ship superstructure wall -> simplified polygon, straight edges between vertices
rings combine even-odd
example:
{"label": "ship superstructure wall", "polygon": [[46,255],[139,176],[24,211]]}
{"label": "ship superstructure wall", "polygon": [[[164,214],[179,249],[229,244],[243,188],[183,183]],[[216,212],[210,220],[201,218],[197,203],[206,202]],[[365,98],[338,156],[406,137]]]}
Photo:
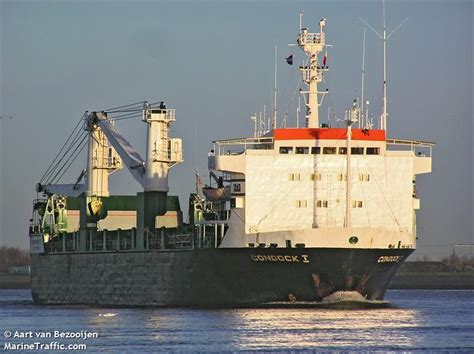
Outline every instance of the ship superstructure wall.
{"label": "ship superstructure wall", "polygon": [[[245,220],[247,233],[302,229],[343,227],[345,222],[346,196],[347,184],[346,159],[336,155],[290,155],[266,154],[256,150],[249,150],[246,159],[245,190]],[[351,226],[356,227],[367,227],[411,231],[414,223],[413,212],[413,152],[389,152],[384,156],[376,155],[372,156],[362,155],[352,156],[352,181],[350,206],[351,210]]]}
{"label": "ship superstructure wall", "polygon": [[[241,208],[244,213],[245,227],[246,234],[317,228],[337,228],[346,226],[347,166],[347,157],[339,153],[340,149],[345,149],[344,140],[326,142],[328,148],[334,149],[335,154],[310,154],[312,147],[307,141],[276,141],[274,149],[247,149],[244,153],[216,156],[216,170],[226,171],[238,181],[231,186],[233,191],[237,189],[240,193],[234,193],[237,208]],[[352,154],[351,159],[350,226],[355,227],[379,228],[400,232],[412,232],[415,225],[414,211],[420,207],[420,200],[416,197],[415,174],[430,172],[431,158],[417,156],[411,151],[394,151],[386,150],[385,143],[378,141],[357,141],[352,143],[352,148],[377,151],[373,154]],[[302,149],[305,153],[298,154],[297,149]],[[321,152],[326,146],[321,145]]]}

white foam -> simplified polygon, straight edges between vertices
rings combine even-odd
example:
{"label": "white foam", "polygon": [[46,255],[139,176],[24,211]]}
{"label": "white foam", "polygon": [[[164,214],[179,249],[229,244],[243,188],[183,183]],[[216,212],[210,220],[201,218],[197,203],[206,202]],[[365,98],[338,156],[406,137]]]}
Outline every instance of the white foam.
{"label": "white foam", "polygon": [[345,301],[354,301],[363,302],[367,301],[365,297],[362,296],[359,292],[355,291],[338,291],[329,295],[322,300],[323,303],[331,303]]}

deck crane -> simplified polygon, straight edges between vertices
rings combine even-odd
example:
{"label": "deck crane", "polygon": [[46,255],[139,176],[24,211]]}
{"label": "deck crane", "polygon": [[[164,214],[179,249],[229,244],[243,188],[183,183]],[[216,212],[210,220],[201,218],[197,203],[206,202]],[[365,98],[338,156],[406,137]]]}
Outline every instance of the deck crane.
{"label": "deck crane", "polygon": [[[174,109],[168,109],[162,101],[159,106],[151,105],[144,101],[142,111],[142,121],[147,123],[147,137],[146,156],[144,160],[119,131],[107,111],[86,111],[84,115],[84,128],[88,134],[87,173],[82,173],[75,184],[37,184],[36,190],[52,196],[71,197],[81,196],[80,201],[80,238],[78,246],[85,249],[86,237],[97,230],[97,221],[106,217],[107,213],[103,206],[102,200],[109,196],[108,176],[125,166],[134,178],[143,188],[143,192],[138,193],[138,203],[143,205],[138,207],[137,220],[137,246],[143,245],[143,231],[155,229],[158,218],[167,212],[168,172],[170,168],[183,161],[181,138],[169,138],[170,124],[176,120]],[[83,175],[86,180],[86,184],[78,184]]]}

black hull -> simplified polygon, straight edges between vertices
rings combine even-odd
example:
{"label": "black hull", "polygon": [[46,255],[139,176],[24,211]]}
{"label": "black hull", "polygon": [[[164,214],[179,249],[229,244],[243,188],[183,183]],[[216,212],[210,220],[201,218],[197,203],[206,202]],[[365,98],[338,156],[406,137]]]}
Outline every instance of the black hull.
{"label": "black hull", "polygon": [[251,306],[272,302],[287,302],[291,300],[317,302],[338,291],[356,291],[369,300],[382,300],[390,281],[403,261],[412,253],[413,249],[341,249],[319,248],[247,248],[243,249],[205,249],[188,251],[98,253],[32,255],[32,293],[35,304],[82,304],[108,306],[166,306],[221,307]]}

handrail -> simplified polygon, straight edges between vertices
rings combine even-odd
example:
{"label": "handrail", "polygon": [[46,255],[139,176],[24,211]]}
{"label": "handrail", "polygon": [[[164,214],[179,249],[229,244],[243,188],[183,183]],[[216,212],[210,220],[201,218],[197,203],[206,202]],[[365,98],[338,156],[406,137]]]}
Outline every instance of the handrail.
{"label": "handrail", "polygon": [[231,139],[219,140],[213,141],[214,144],[221,145],[237,145],[258,144],[268,144],[273,143],[273,137],[264,137],[256,138],[253,137],[249,138],[239,138]]}
{"label": "handrail", "polygon": [[392,145],[402,145],[415,146],[428,147],[432,147],[437,144],[435,142],[421,141],[416,140],[398,139],[386,139],[386,143]]}

